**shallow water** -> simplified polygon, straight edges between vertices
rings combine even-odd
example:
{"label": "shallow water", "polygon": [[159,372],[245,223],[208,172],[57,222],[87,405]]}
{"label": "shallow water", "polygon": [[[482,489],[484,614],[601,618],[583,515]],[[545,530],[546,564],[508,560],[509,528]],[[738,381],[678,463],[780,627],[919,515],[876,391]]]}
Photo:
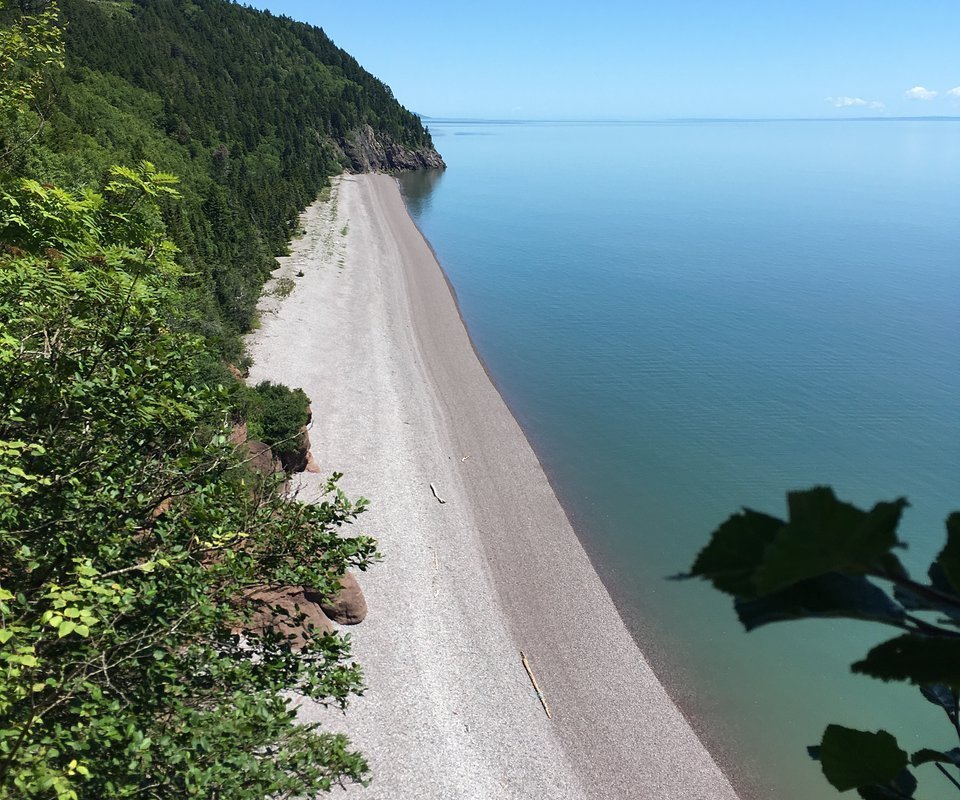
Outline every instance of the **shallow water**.
{"label": "shallow water", "polygon": [[[895,732],[904,746],[955,746],[942,719],[910,689],[851,677],[847,667],[886,632],[863,624],[821,621],[792,623],[743,634],[727,599],[705,586],[664,579],[687,568],[714,528],[742,505],[782,515],[785,491],[827,482],[842,498],[863,505],[904,495],[912,502],[900,531],[911,547],[904,560],[919,573],[943,542],[945,515],[960,505],[960,326],[958,322],[960,229],[960,124],[930,121],[595,123],[430,123],[449,168],[444,174],[409,176],[403,181],[411,211],[447,270],[477,349],[538,452],[630,627],[674,694],[750,796],[796,800],[835,796],[805,752],[830,722]],[[935,772],[920,781],[942,794]]]}

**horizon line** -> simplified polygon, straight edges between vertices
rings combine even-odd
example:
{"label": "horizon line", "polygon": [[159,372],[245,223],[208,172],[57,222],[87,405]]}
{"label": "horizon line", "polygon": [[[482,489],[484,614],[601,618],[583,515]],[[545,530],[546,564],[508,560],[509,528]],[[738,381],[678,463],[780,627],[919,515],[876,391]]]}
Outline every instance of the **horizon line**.
{"label": "horizon line", "polygon": [[510,124],[546,123],[615,124],[645,124],[699,122],[859,122],[867,121],[888,122],[920,121],[925,122],[960,122],[960,116],[936,115],[916,116],[796,117],[712,117],[708,116],[631,118],[604,117],[558,118],[464,117],[431,116],[420,114],[416,114],[423,122],[442,123]]}

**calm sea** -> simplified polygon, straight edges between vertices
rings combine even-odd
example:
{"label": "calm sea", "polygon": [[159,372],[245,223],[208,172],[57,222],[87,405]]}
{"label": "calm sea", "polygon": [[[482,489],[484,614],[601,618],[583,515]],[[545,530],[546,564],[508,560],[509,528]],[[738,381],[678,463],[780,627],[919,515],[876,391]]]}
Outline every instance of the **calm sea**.
{"label": "calm sea", "polygon": [[[726,597],[699,583],[667,581],[665,577],[687,569],[715,526],[744,505],[782,516],[786,490],[830,483],[842,498],[862,505],[906,495],[912,504],[900,529],[911,545],[905,559],[919,574],[943,542],[945,516],[960,505],[960,123],[931,121],[696,122],[666,123],[430,123],[449,168],[443,175],[412,176],[404,185],[412,213],[431,243],[457,292],[467,326],[495,381],[527,432],[632,631],[679,702],[750,795],[781,800],[814,800],[836,796],[805,752],[830,722],[894,732],[906,747],[956,747],[944,720],[911,689],[851,676],[848,667],[887,632],[869,625],[827,621],[790,623],[744,634]],[[929,795],[947,791],[932,768],[924,767]]]}

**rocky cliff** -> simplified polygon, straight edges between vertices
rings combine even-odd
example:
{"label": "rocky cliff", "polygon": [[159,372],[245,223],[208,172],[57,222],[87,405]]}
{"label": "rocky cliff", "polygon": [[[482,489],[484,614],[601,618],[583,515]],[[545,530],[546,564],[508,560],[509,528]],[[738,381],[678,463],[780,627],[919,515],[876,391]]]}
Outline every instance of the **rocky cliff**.
{"label": "rocky cliff", "polygon": [[446,166],[442,158],[432,145],[414,148],[397,143],[389,134],[383,133],[379,134],[369,125],[365,125],[360,128],[351,131],[339,145],[353,172],[404,171],[423,169],[442,169]]}

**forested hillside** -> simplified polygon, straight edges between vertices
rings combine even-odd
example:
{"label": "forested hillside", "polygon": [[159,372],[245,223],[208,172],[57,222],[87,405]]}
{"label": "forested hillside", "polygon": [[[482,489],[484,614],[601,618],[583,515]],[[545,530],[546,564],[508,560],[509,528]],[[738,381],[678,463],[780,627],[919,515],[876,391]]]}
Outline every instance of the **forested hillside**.
{"label": "forested hillside", "polygon": [[[182,252],[178,259],[187,274],[191,323],[227,360],[240,358],[237,334],[250,328],[260,288],[289,239],[297,213],[317,195],[329,176],[346,168],[407,168],[443,165],[419,119],[396,102],[389,88],[331,42],[321,29],[221,0],[138,0],[132,3],[65,0],[60,4],[66,44],[66,69],[54,77],[36,106],[46,121],[39,135],[16,147],[2,169],[70,187],[97,182],[111,164],[135,164],[146,159],[181,178],[182,203],[164,206],[167,230]],[[22,117],[14,123],[8,120],[0,134],[0,151],[39,128],[41,119]],[[363,145],[371,137],[386,150],[381,163],[372,163]],[[34,0],[19,0],[4,12],[7,20],[39,4]]]}
{"label": "forested hillside", "polygon": [[286,490],[284,469],[302,455],[310,403],[304,393],[277,386],[244,387],[227,364],[242,360],[241,334],[253,324],[257,298],[303,207],[343,168],[398,168],[442,164],[419,121],[318,29],[218,0],[116,2],[0,0],[0,800],[66,800],[211,798],[291,800],[368,778],[367,765],[342,734],[296,721],[293,695],[342,709],[363,684],[361,670],[320,606],[341,596],[351,568],[364,570],[377,555],[372,538],[346,532],[366,504],[347,500],[331,477],[323,503],[307,505]]}

